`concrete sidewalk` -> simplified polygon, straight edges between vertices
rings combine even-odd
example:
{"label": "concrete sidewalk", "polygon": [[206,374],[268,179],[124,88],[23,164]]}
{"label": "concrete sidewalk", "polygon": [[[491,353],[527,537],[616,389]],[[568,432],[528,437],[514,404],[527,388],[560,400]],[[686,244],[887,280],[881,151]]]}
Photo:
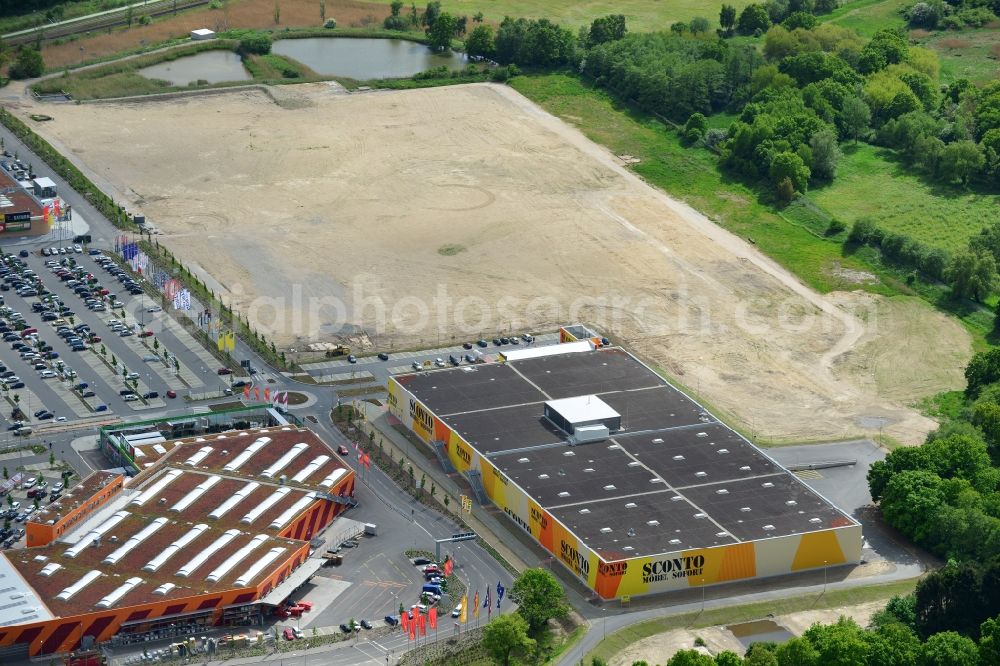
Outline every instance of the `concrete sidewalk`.
{"label": "concrete sidewalk", "polygon": [[[428,458],[415,453],[415,445],[388,423],[386,409],[360,400],[358,405],[364,413],[366,421],[361,427],[365,435],[374,430],[376,439],[382,439],[386,451],[396,461],[402,456],[413,466],[415,473],[422,472],[444,493],[450,497],[449,511],[454,506],[457,510],[461,505],[459,497],[464,494],[472,497],[472,492],[464,478],[458,473],[451,475],[445,473],[434,458]],[[507,531],[489,511],[487,507],[475,503],[471,514],[461,513],[460,518],[495,549],[519,572],[528,568],[541,566],[542,562],[538,555],[533,553],[516,539],[511,539]]]}

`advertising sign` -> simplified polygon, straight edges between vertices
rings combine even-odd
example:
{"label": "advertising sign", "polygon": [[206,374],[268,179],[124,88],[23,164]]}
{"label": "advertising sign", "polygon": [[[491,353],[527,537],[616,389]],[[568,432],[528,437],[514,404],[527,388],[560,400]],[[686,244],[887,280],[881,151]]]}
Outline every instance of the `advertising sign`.
{"label": "advertising sign", "polygon": [[31,216],[30,211],[18,211],[20,212],[6,213],[4,215],[4,223],[17,222],[30,222]]}

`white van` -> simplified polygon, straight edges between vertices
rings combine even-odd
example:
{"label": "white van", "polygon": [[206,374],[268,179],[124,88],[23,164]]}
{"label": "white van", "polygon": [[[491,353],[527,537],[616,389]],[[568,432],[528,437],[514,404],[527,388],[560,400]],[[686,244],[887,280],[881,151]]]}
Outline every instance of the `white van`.
{"label": "white van", "polygon": [[453,618],[458,618],[460,617],[462,612],[462,608],[463,608],[461,603],[459,603],[453,610],[451,614],[452,619]]}

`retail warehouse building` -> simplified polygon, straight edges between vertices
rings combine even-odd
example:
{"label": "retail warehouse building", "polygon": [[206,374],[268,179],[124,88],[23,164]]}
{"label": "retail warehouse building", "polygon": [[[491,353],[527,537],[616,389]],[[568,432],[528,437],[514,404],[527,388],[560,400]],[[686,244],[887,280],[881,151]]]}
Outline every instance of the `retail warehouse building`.
{"label": "retail warehouse building", "polygon": [[[199,626],[256,623],[317,571],[321,561],[310,557],[310,541],[353,502],[354,476],[324,441],[308,430],[290,424],[198,435],[149,445],[138,474],[129,479],[117,471],[98,471],[71,488],[62,498],[34,515],[27,527],[28,549],[4,552],[0,559],[0,663],[22,657],[67,652],[92,639],[99,643],[114,637],[149,636],[164,628],[185,625],[193,634]],[[132,455],[146,447],[136,444],[129,449]]]}
{"label": "retail warehouse building", "polygon": [[390,412],[438,453],[441,463],[466,475],[481,502],[491,501],[598,596],[611,599],[784,574],[859,561],[862,544],[861,526],[628,352],[599,344],[601,339],[578,326],[562,330],[563,344],[504,352],[496,362],[399,375],[389,381]]}

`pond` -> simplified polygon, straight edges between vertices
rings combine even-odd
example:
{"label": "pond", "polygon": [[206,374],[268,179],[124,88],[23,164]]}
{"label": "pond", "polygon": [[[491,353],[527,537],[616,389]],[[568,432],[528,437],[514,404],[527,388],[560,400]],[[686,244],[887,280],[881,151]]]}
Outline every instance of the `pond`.
{"label": "pond", "polygon": [[754,642],[769,642],[782,643],[793,637],[793,634],[783,627],[771,620],[760,620],[730,625],[726,627],[741,643],[746,649]]}
{"label": "pond", "polygon": [[467,63],[467,58],[462,54],[433,54],[426,45],[405,40],[364,38],[302,38],[298,39],[282,39],[274,42],[272,52],[292,58],[305,65],[320,75],[337,76],[361,80],[408,77],[420,72],[443,65],[454,70],[462,69]]}
{"label": "pond", "polygon": [[211,83],[248,80],[252,77],[244,68],[239,55],[228,50],[211,50],[154,65],[137,70],[139,74],[147,78],[165,80],[174,86],[186,86],[200,79]]}

